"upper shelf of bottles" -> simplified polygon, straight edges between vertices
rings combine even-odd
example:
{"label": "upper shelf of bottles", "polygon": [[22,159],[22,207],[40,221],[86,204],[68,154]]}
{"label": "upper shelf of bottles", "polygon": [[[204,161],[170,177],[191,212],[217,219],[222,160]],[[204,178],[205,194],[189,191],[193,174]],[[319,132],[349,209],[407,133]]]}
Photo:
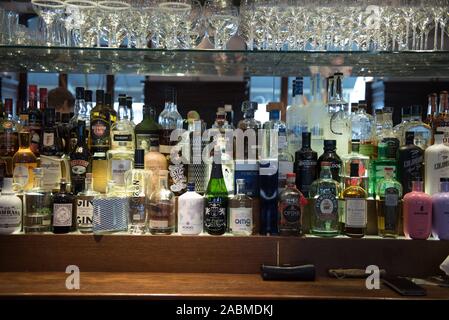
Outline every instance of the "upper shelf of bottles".
{"label": "upper shelf of bottles", "polygon": [[131,73],[157,75],[184,76],[214,75],[219,76],[289,76],[306,75],[320,71],[325,74],[338,70],[348,75],[359,76],[424,77],[449,77],[449,51],[432,52],[428,51],[414,52],[341,52],[241,51],[193,50],[130,49],[126,48],[113,49],[109,48],[84,48],[16,46],[0,46],[0,72],[53,72],[114,74],[119,73]]}

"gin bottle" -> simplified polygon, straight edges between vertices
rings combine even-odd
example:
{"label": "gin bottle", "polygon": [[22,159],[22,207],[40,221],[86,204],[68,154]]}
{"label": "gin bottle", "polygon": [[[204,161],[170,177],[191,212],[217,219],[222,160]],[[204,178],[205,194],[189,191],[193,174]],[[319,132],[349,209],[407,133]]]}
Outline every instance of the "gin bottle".
{"label": "gin bottle", "polygon": [[384,169],[387,167],[392,168],[395,179],[397,175],[397,163],[396,159],[387,159],[387,145],[384,143],[380,143],[378,146],[378,159],[374,160],[370,162],[369,181],[369,187],[368,194],[373,197],[375,197],[376,189],[379,180],[383,178],[384,174]]}
{"label": "gin bottle", "polygon": [[76,216],[77,226],[78,230],[82,233],[92,233],[93,229],[93,206],[92,201],[96,198],[101,194],[93,190],[93,181],[91,173],[86,173],[84,181],[85,183],[84,190],[79,193],[76,197]]}
{"label": "gin bottle", "polygon": [[300,149],[301,145],[301,135],[303,131],[307,131],[307,116],[304,110],[305,107],[303,103],[303,81],[302,77],[297,77],[293,84],[293,88],[292,101],[291,105],[287,110],[286,119],[288,147],[289,152],[293,154]]}
{"label": "gin bottle", "polygon": [[253,219],[253,203],[251,198],[245,194],[245,180],[241,179],[236,179],[236,194],[229,199],[229,231],[234,235],[238,235],[247,236],[253,234],[253,228],[254,224]]}
{"label": "gin bottle", "polygon": [[328,126],[328,123],[325,123],[325,118],[326,120],[328,114],[326,106],[323,100],[321,91],[323,86],[321,78],[319,74],[315,74],[312,78],[312,100],[308,106],[309,111],[308,114],[308,127],[310,128],[311,136],[311,146],[312,150],[317,151],[321,150],[323,146],[324,134],[324,128]]}
{"label": "gin bottle", "polygon": [[336,150],[336,141],[334,140],[324,140],[324,151],[322,155],[318,158],[318,176],[323,165],[320,165],[324,162],[328,162],[331,163],[331,167],[332,179],[336,180],[336,181],[340,182],[340,172],[342,164],[342,162],[339,156],[337,155]]}
{"label": "gin bottle", "polygon": [[67,191],[67,185],[66,180],[62,177],[60,184],[60,191],[54,194],[53,199],[53,228],[52,230],[54,234],[68,233],[76,230],[76,218],[75,213],[74,198],[73,194]]}
{"label": "gin bottle", "polygon": [[374,146],[374,120],[372,116],[366,112],[367,107],[365,101],[359,101],[358,108],[357,112],[351,117],[352,139],[360,140],[360,153],[369,157],[372,159],[375,153]]}
{"label": "gin bottle", "polygon": [[314,180],[316,180],[317,166],[317,153],[310,148],[310,144],[311,136],[310,132],[303,132],[302,135],[302,148],[296,152],[295,157],[295,161],[294,168],[296,175],[296,185],[305,197],[309,197],[310,187]]}
{"label": "gin bottle", "polygon": [[296,188],[295,181],[296,177],[295,173],[287,173],[287,186],[279,195],[278,207],[279,223],[278,227],[280,236],[298,236],[302,234],[302,228],[303,210],[304,202],[302,193]]}
{"label": "gin bottle", "polygon": [[198,235],[202,232],[203,228],[203,220],[204,204],[205,200],[203,196],[195,192],[195,183],[188,183],[187,188],[187,192],[181,195],[178,199],[178,232],[183,235]]}

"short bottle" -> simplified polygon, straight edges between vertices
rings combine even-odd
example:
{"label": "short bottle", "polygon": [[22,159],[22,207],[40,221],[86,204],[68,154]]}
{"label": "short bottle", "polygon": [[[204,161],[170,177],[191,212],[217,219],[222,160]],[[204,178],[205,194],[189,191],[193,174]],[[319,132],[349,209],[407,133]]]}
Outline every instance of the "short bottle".
{"label": "short bottle", "polygon": [[345,189],[342,194],[344,201],[344,232],[347,236],[355,238],[360,238],[365,235],[367,223],[367,192],[361,187],[361,180],[359,176],[359,163],[351,163],[350,174],[350,186]]}
{"label": "short bottle", "polygon": [[76,230],[75,224],[76,218],[75,213],[74,198],[73,194],[67,191],[67,185],[66,180],[62,177],[60,184],[60,191],[54,194],[53,199],[53,233],[58,234],[68,233]]}
{"label": "short bottle", "polygon": [[441,240],[449,240],[449,177],[440,178],[440,192],[433,195],[432,198],[432,215],[433,219],[432,226],[432,232],[434,237]]}
{"label": "short bottle", "polygon": [[175,195],[168,188],[168,170],[161,170],[159,173],[159,187],[151,193],[147,206],[148,217],[147,220],[147,228],[150,233],[154,235],[167,235],[172,234],[175,230]]}
{"label": "short bottle", "polygon": [[92,201],[96,198],[101,194],[93,190],[93,177],[91,173],[86,173],[84,181],[85,181],[84,191],[79,192],[76,198],[76,213],[77,229],[82,233],[93,233],[93,206]]}
{"label": "short bottle", "polygon": [[297,189],[295,184],[296,174],[294,173],[287,173],[287,185],[283,192],[279,196],[278,206],[279,224],[278,228],[280,236],[298,236],[302,234],[302,222],[303,210],[304,202],[302,193]]}
{"label": "short bottle", "polygon": [[320,178],[314,181],[311,186],[310,195],[313,199],[313,204],[311,218],[311,233],[318,236],[329,237],[337,236],[340,232],[339,210],[339,206],[341,190],[340,183],[333,179],[331,166],[332,166],[331,162],[321,162]]}
{"label": "short bottle", "polygon": [[20,198],[14,192],[12,187],[13,179],[9,177],[0,177],[0,187],[1,191],[0,202],[0,234],[9,234],[16,233],[20,232],[22,223],[22,202]]}
{"label": "short bottle", "polygon": [[244,236],[248,236],[253,234],[253,229],[254,225],[253,220],[253,199],[246,195],[245,190],[245,179],[236,179],[236,193],[229,201],[229,230],[233,235]]}
{"label": "short bottle", "polygon": [[423,192],[423,183],[421,179],[414,177],[412,184],[412,192],[406,194],[403,199],[404,221],[404,233],[407,238],[416,239],[426,239],[430,236],[432,227],[432,200],[431,196]]}
{"label": "short bottle", "polygon": [[402,204],[401,201],[403,190],[401,183],[394,179],[393,169],[387,166],[384,170],[384,178],[378,182],[376,193],[376,200],[378,219],[378,232],[381,237],[391,237],[396,238],[399,233],[399,223],[401,215]]}
{"label": "short bottle", "polygon": [[187,191],[178,198],[178,232],[182,235],[199,235],[203,230],[204,197],[199,194],[195,191],[195,183],[188,183],[187,187]]}

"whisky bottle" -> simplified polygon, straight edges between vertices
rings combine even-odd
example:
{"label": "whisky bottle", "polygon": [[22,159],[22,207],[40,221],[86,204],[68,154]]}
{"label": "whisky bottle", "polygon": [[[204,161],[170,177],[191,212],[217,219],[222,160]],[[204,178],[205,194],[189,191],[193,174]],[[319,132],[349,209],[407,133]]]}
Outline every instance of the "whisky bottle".
{"label": "whisky bottle", "polygon": [[403,192],[403,188],[399,182],[393,178],[394,174],[392,168],[386,167],[384,170],[384,178],[379,181],[377,185],[376,200],[378,219],[378,232],[381,237],[391,237],[396,238],[399,233],[398,226],[399,228],[399,220],[401,217],[401,200]]}
{"label": "whisky bottle", "polygon": [[76,144],[72,150],[70,154],[71,179],[72,183],[72,192],[76,195],[84,190],[86,184],[85,182],[86,174],[91,171],[91,167],[90,163],[91,159],[91,155],[87,144],[85,135],[86,131],[86,121],[80,120],[77,124],[77,135]]}
{"label": "whisky bottle", "polygon": [[60,191],[54,194],[53,199],[53,233],[58,234],[64,233],[68,233],[76,230],[76,214],[74,198],[73,194],[67,191],[67,185],[66,181],[63,177],[60,182]]}
{"label": "whisky bottle", "polygon": [[302,234],[303,205],[303,196],[300,191],[296,188],[295,181],[296,177],[295,173],[287,173],[287,185],[285,189],[281,192],[279,196],[278,207],[279,223],[278,228],[280,236],[298,236]]}
{"label": "whisky bottle", "polygon": [[236,194],[229,199],[229,232],[234,235],[248,236],[254,233],[253,201],[245,192],[245,180],[241,179],[237,179],[236,184]]}
{"label": "whisky bottle", "polygon": [[367,194],[365,190],[360,186],[359,169],[358,163],[352,163],[350,173],[351,185],[344,190],[342,194],[344,201],[344,219],[345,223],[344,228],[344,232],[348,237],[360,238],[364,236],[365,234],[367,222],[367,201],[366,203]]}
{"label": "whisky bottle", "polygon": [[147,201],[147,213],[148,211],[147,225],[148,231],[152,234],[168,235],[173,233],[175,229],[175,195],[168,188],[168,173],[165,169],[159,172],[159,185],[157,189],[152,192],[150,197]]}
{"label": "whisky bottle", "polygon": [[398,149],[398,156],[397,179],[402,185],[405,194],[406,193],[411,192],[412,186],[412,177],[423,176],[424,167],[423,166],[424,154],[424,150],[414,144],[414,140],[415,134],[413,131],[407,131],[405,135],[405,145]]}
{"label": "whisky bottle", "polygon": [[20,128],[18,122],[14,119],[12,106],[13,102],[12,99],[5,99],[4,110],[4,119],[0,121],[0,159],[4,161],[6,165],[6,175],[11,178],[13,174],[13,164],[12,159],[15,153],[18,151],[19,145],[18,133]]}
{"label": "whisky bottle", "polygon": [[22,203],[21,199],[17,196],[12,187],[13,179],[1,176],[0,177],[0,187],[1,191],[0,202],[0,234],[9,234],[16,233],[20,232],[22,223]]}
{"label": "whisky bottle", "polygon": [[371,115],[366,112],[367,106],[365,101],[359,101],[358,105],[357,110],[351,117],[352,139],[360,140],[360,153],[373,159],[375,154],[374,137],[374,119]]}
{"label": "whisky bottle", "polygon": [[317,174],[319,177],[323,162],[327,162],[331,163],[331,167],[332,179],[340,182],[340,174],[342,163],[340,158],[336,152],[336,140],[324,140],[324,146],[323,150],[324,150],[323,154],[318,158],[318,172]]}
{"label": "whisky bottle", "polygon": [[30,146],[31,151],[38,157],[39,153],[40,140],[42,128],[42,114],[37,105],[37,85],[30,85],[28,95],[29,100],[28,109],[28,129],[30,132],[31,137]]}
{"label": "whisky bottle", "polygon": [[434,133],[439,132],[448,131],[447,127],[449,127],[449,95],[447,91],[440,92],[439,110],[438,115],[434,120],[434,127],[433,129]]}
{"label": "whisky bottle", "polygon": [[93,188],[92,173],[86,173],[84,181],[85,185],[83,191],[79,192],[76,198],[76,215],[77,229],[82,233],[92,233],[93,229],[93,207],[92,200],[100,196],[99,192],[94,191]]}
{"label": "whisky bottle", "polygon": [[295,161],[294,168],[296,175],[296,185],[305,197],[309,197],[311,184],[316,180],[317,164],[317,153],[310,148],[311,135],[310,132],[302,132],[302,148],[296,152],[295,157]]}
{"label": "whisky bottle", "polygon": [[195,183],[188,183],[187,188],[187,192],[181,195],[178,199],[178,232],[183,235],[198,235],[202,232],[203,228],[203,222],[204,204],[205,200],[203,196],[195,192]]}
{"label": "whisky bottle", "polygon": [[42,168],[34,168],[34,183],[33,188],[25,192],[24,199],[24,209],[23,229],[25,233],[39,233],[51,231],[51,223],[53,206],[52,193],[51,191],[47,191],[42,188],[43,171]]}
{"label": "whisky bottle", "polygon": [[21,131],[19,134],[19,140],[20,146],[18,151],[14,155],[12,160],[13,164],[13,175],[14,183],[19,185],[20,189],[25,190],[29,190],[33,185],[34,176],[33,169],[37,167],[37,159],[33,152],[31,151],[30,147],[31,137],[29,132],[25,131]]}

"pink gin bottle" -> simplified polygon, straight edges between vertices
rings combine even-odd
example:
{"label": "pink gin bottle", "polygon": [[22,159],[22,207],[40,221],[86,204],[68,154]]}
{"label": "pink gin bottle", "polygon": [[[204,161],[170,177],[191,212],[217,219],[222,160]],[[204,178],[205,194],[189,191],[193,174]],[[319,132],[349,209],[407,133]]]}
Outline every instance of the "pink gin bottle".
{"label": "pink gin bottle", "polygon": [[404,233],[408,238],[415,239],[426,239],[430,236],[432,227],[432,200],[431,196],[423,192],[423,183],[420,178],[415,178],[412,184],[412,192],[407,193],[403,198],[404,214]]}
{"label": "pink gin bottle", "polygon": [[432,196],[433,212],[432,214],[433,218],[433,236],[441,240],[449,240],[449,177],[445,177],[440,179],[440,192],[435,194]]}

